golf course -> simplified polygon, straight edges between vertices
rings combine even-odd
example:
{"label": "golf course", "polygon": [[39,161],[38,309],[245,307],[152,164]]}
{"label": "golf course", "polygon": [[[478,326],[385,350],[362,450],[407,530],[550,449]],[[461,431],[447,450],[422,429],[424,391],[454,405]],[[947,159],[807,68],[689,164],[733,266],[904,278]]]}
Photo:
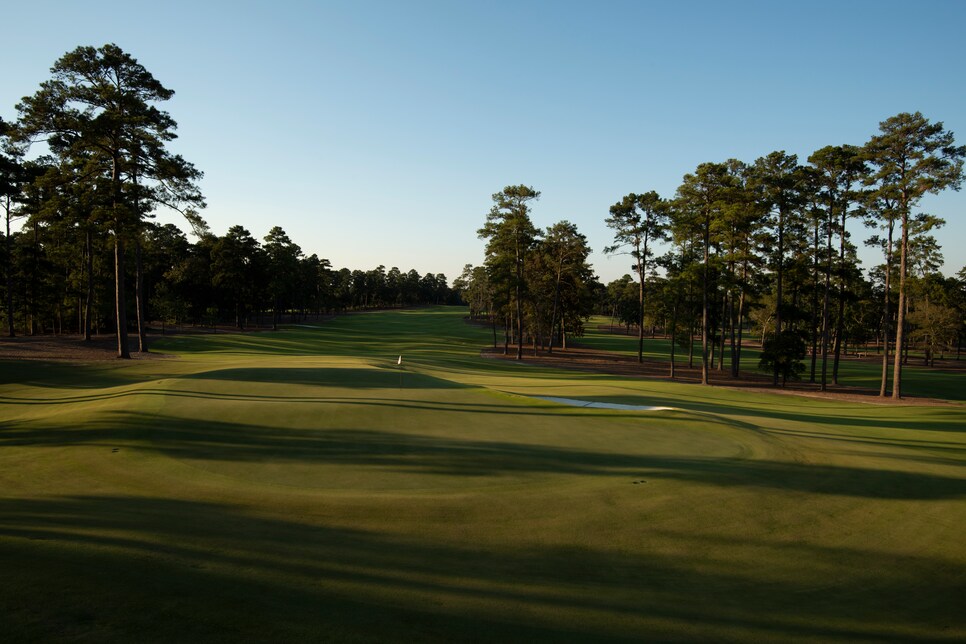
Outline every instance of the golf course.
{"label": "golf course", "polygon": [[[0,359],[0,642],[338,641],[361,642],[775,641],[952,642],[966,640],[966,371],[905,370],[907,393],[948,400],[943,404],[887,404],[695,384],[546,367],[480,355],[493,339],[490,328],[466,323],[464,307],[432,307],[353,314],[264,332],[158,335],[151,359],[88,361]],[[637,338],[606,335],[590,328],[581,344],[634,354]],[[849,360],[842,369],[847,384],[875,386],[878,366]]]}

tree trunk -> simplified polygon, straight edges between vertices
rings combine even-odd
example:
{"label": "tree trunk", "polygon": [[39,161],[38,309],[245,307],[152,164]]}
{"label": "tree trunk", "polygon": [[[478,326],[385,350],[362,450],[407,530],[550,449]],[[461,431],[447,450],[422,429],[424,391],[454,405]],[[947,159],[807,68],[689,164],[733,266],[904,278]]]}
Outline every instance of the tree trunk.
{"label": "tree trunk", "polygon": [[119,358],[130,359],[126,312],[125,269],[125,250],[123,237],[124,231],[121,209],[122,204],[121,193],[121,175],[119,154],[114,153],[112,160],[112,176],[111,180],[112,198],[112,209],[115,243],[115,281],[116,329]]}
{"label": "tree trunk", "polygon": [[550,334],[548,346],[548,353],[552,354],[554,343],[557,311],[559,303],[559,293],[562,269],[562,262],[558,264],[558,266],[554,294],[550,323]]}
{"label": "tree trunk", "polygon": [[643,352],[644,330],[644,319],[643,296],[643,283],[641,283],[640,290],[640,297],[638,321],[638,362],[643,363]]}
{"label": "tree trunk", "polygon": [[693,368],[694,352],[694,335],[696,331],[696,320],[689,320],[688,328],[689,332],[688,368]]}
{"label": "tree trunk", "polygon": [[644,321],[644,290],[645,268],[647,249],[647,239],[645,236],[643,255],[639,245],[637,251],[637,269],[639,280],[639,290],[638,341],[638,360],[639,364],[643,362]]}
{"label": "tree trunk", "polygon": [[29,312],[29,320],[28,335],[32,336],[36,335],[39,321],[38,303],[40,288],[38,284],[38,280],[40,275],[38,226],[35,221],[32,227],[33,242],[32,247],[33,265],[30,273]]}
{"label": "tree trunk", "polygon": [[509,351],[509,344],[511,329],[512,321],[512,317],[508,311],[505,317],[504,336],[504,344],[503,355],[508,355]]}
{"label": "tree trunk", "polygon": [[[819,224],[818,219],[816,216],[813,231],[813,288],[811,314],[811,345],[810,378],[809,382],[814,383],[816,375],[819,330],[818,315],[818,271],[819,261],[818,257],[819,247]],[[822,389],[824,392],[824,384]]]}
{"label": "tree trunk", "polygon": [[16,333],[14,319],[13,294],[13,262],[10,227],[11,219],[11,209],[12,207],[10,197],[8,196],[5,203],[6,213],[5,221],[6,225],[5,248],[5,254],[6,264],[5,269],[6,297],[7,329],[9,338],[15,337]]}
{"label": "tree trunk", "polygon": [[[777,280],[775,341],[774,346],[775,350],[778,350],[782,332],[783,284],[783,264],[784,242],[784,212],[780,207],[779,211],[778,230],[778,252],[776,280]],[[774,357],[773,385],[777,386],[779,383],[779,360],[780,356],[776,353]]]}
{"label": "tree trunk", "polygon": [[149,352],[146,334],[145,311],[145,299],[144,284],[142,266],[142,248],[140,243],[140,239],[137,239],[135,248],[136,254],[136,303],[137,323],[139,342],[139,352],[144,353]]}
{"label": "tree trunk", "polygon": [[85,342],[91,341],[91,318],[93,305],[94,293],[93,260],[93,233],[89,228],[86,232],[85,252],[86,254],[86,296],[84,305],[83,322],[83,333]]}
{"label": "tree trunk", "polygon": [[728,313],[729,327],[729,358],[730,364],[729,369],[732,377],[737,377],[736,367],[737,363],[737,340],[736,331],[737,321],[735,315],[735,305],[733,294],[730,300]]}
{"label": "tree trunk", "polygon": [[742,270],[741,287],[739,296],[737,316],[737,337],[731,366],[732,374],[737,379],[740,375],[740,364],[743,334],[744,305],[745,301],[745,288],[748,278],[748,262],[746,258],[742,262]]}
{"label": "tree trunk", "polygon": [[523,360],[523,327],[522,304],[522,263],[518,263],[516,291],[516,302],[517,348],[517,353],[516,360]]}
{"label": "tree trunk", "polygon": [[706,213],[705,217],[704,236],[704,260],[702,304],[702,351],[701,384],[705,385],[709,384],[709,354],[708,350],[709,330],[709,297],[708,293],[710,286],[710,213]]}
{"label": "tree trunk", "polygon": [[907,253],[908,245],[908,210],[905,206],[906,199],[903,199],[902,218],[902,227],[900,249],[899,284],[899,299],[897,313],[896,348],[893,372],[893,379],[892,398],[897,400],[901,398],[901,377],[903,357],[903,349],[906,343],[905,338],[906,296]]}
{"label": "tree trunk", "polygon": [[118,357],[124,359],[130,359],[126,313],[126,298],[124,274],[125,252],[123,238],[119,232],[115,230],[115,298],[117,327],[116,331],[118,351]]}
{"label": "tree trunk", "polygon": [[827,259],[826,266],[823,303],[822,306],[822,338],[821,342],[822,352],[821,375],[821,391],[827,391],[827,371],[829,340],[829,326],[830,320],[829,316],[832,262],[832,222],[829,220],[826,242]]}
{"label": "tree trunk", "polygon": [[841,220],[839,258],[839,272],[838,314],[836,322],[832,379],[833,384],[838,384],[839,366],[841,351],[841,345],[844,334],[845,285],[845,266],[846,232],[847,204],[843,209],[841,216]]}
{"label": "tree trunk", "polygon": [[670,327],[670,373],[669,375],[672,380],[675,378],[675,359],[676,339],[677,313],[679,304],[677,299],[672,307],[672,311]]}
{"label": "tree trunk", "polygon": [[886,269],[884,279],[883,331],[883,346],[881,380],[879,397],[887,397],[888,366],[890,349],[889,330],[891,322],[890,317],[890,291],[892,252],[892,243],[894,223],[890,220],[888,226],[888,234],[886,254]]}
{"label": "tree trunk", "polygon": [[728,325],[728,303],[730,299],[730,291],[726,291],[723,295],[722,300],[720,335],[720,339],[718,365],[718,371],[724,371],[724,360],[726,341],[726,337]]}

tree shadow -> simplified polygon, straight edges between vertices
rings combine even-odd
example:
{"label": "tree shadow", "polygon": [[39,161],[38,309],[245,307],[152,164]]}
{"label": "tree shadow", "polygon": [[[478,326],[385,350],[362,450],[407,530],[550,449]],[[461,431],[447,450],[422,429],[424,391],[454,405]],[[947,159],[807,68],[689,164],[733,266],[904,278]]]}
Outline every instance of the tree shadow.
{"label": "tree shadow", "polygon": [[[202,419],[184,419],[165,415],[118,411],[89,426],[73,428],[37,428],[32,425],[12,423],[0,430],[0,446],[58,446],[73,445],[124,446],[183,460],[254,463],[293,463],[371,468],[373,472],[395,472],[415,476],[486,477],[525,475],[610,477],[623,484],[629,479],[688,481],[715,486],[771,489],[873,499],[937,500],[966,497],[966,479],[933,473],[744,458],[670,455],[648,453],[645,440],[637,453],[595,451],[497,439],[475,439],[369,429],[326,427],[298,429]],[[456,420],[435,419],[434,426]]]}
{"label": "tree shadow", "polygon": [[132,362],[108,361],[91,364],[80,364],[67,362],[28,360],[0,360],[0,385],[11,384],[26,386],[67,389],[103,389],[147,382],[156,379],[160,375],[147,372],[144,362]]}
{"label": "tree shadow", "polygon": [[253,367],[210,370],[184,376],[187,380],[218,380],[240,382],[259,382],[269,384],[293,384],[326,387],[349,387],[359,389],[466,389],[467,385],[413,371],[403,369],[330,367],[306,368],[285,368]]}
{"label": "tree shadow", "polygon": [[[285,520],[226,504],[149,497],[77,496],[35,500],[0,499],[0,563],[5,575],[0,604],[7,637],[14,641],[75,639],[93,641],[457,641],[530,642],[678,640],[759,641],[873,640],[878,641],[954,641],[966,626],[959,605],[962,571],[927,557],[894,557],[875,552],[788,544],[724,542],[694,553],[635,551],[580,546],[474,542],[456,543],[435,536],[430,528],[417,535],[344,528],[320,522]],[[749,551],[760,552],[760,568],[739,565]],[[815,578],[824,566],[840,571],[834,580]],[[926,578],[931,584],[918,595],[908,596]],[[788,577],[772,575],[774,565]]]}
{"label": "tree shadow", "polygon": [[[812,425],[816,424],[865,428],[921,430],[961,433],[966,432],[966,410],[961,407],[926,407],[916,408],[919,413],[913,420],[906,418],[896,418],[894,410],[886,407],[855,406],[854,411],[839,405],[823,405],[810,399],[795,402],[782,400],[781,405],[767,405],[758,400],[748,403],[737,400],[724,401],[717,397],[696,394],[678,398],[670,402],[657,396],[594,396],[590,398],[596,402],[653,405],[669,405],[685,410],[727,418],[735,416],[790,421]],[[791,411],[788,407],[799,407],[802,411]]]}

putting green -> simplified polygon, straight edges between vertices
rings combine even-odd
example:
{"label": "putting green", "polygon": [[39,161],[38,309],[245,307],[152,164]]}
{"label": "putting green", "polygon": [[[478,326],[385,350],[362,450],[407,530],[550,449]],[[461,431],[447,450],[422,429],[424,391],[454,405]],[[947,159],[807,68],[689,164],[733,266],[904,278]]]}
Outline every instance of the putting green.
{"label": "putting green", "polygon": [[[459,309],[442,308],[342,316],[317,328],[295,327],[271,333],[170,337],[156,346],[175,358],[87,365],[0,361],[0,616],[11,641],[282,641],[585,641],[695,640],[708,641],[962,640],[966,635],[961,599],[966,583],[966,408],[865,405],[555,370],[479,357],[490,331],[464,324]],[[624,405],[674,407],[663,411],[577,407],[541,400],[540,396]]]}

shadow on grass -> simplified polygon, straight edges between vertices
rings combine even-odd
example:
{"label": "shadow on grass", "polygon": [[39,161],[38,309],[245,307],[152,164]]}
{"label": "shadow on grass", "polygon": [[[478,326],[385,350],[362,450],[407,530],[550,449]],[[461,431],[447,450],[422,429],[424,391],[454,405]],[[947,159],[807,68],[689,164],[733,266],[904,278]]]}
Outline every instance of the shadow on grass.
{"label": "shadow on grass", "polygon": [[[473,386],[404,369],[366,368],[303,368],[254,367],[211,370],[167,378],[171,380],[202,380],[245,383],[263,383],[267,385],[292,385],[351,388],[355,390],[376,389],[394,390],[447,389],[467,389]],[[32,394],[24,396],[0,395],[0,404],[23,405],[47,405],[86,402],[141,396],[169,396],[218,400],[300,402],[352,402],[356,396],[306,395],[250,393],[251,388],[246,386],[244,391],[231,392],[149,387],[139,387],[119,391],[114,387],[153,381],[152,377],[118,377],[101,379],[75,368],[70,376],[62,373],[62,378],[70,378],[77,383],[88,383],[87,386],[66,384],[56,377],[34,384],[50,388],[73,389],[102,389],[102,392],[52,396],[48,397]]]}
{"label": "shadow on grass", "polygon": [[[963,635],[964,619],[960,609],[962,572],[929,557],[897,557],[871,551],[811,547],[801,544],[724,542],[711,550],[620,551],[568,545],[453,543],[435,537],[432,530],[409,536],[254,515],[239,506],[174,499],[114,496],[78,496],[40,500],[0,500],[0,567],[5,571],[0,600],[5,633],[12,641],[80,639],[94,641],[454,641],[533,642],[678,640],[725,641],[865,640],[884,641],[952,641]],[[741,565],[752,550],[760,567]],[[820,576],[825,568],[837,571],[833,579]]]}
{"label": "shadow on grass", "polygon": [[[879,428],[935,431],[961,433],[966,432],[966,409],[957,406],[918,408],[916,415],[906,414],[907,408],[902,408],[902,414],[897,416],[894,408],[853,404],[851,408],[838,404],[823,405],[811,399],[803,399],[799,401],[781,399],[780,403],[770,404],[761,400],[746,402],[737,399],[725,401],[719,396],[703,396],[699,391],[689,392],[669,400],[655,396],[591,396],[594,402],[657,405],[670,405],[677,408],[722,417],[734,421],[733,416],[793,421],[813,425],[817,424],[863,428]],[[798,406],[802,411],[789,409]]]}
{"label": "shadow on grass", "polygon": [[403,369],[317,368],[236,368],[204,371],[187,376],[184,379],[216,380],[246,382],[260,382],[268,384],[293,384],[332,387],[349,387],[357,389],[446,389],[467,388],[467,386],[451,381]]}
{"label": "shadow on grass", "polygon": [[[393,471],[413,476],[487,477],[526,474],[609,477],[620,479],[677,480],[724,487],[760,488],[874,499],[934,500],[966,497],[966,479],[925,472],[912,472],[731,457],[673,456],[642,453],[604,452],[501,440],[478,440],[362,429],[327,428],[298,430],[210,420],[191,420],[132,412],[116,412],[90,427],[37,429],[15,423],[0,430],[0,446],[58,446],[73,445],[124,446],[185,460],[263,463],[296,463],[371,468],[375,471]],[[459,422],[448,417],[440,422]]]}
{"label": "shadow on grass", "polygon": [[50,388],[77,389],[94,389],[124,386],[152,380],[158,376],[145,372],[144,363],[115,361],[92,364],[80,364],[65,362],[30,360],[0,360],[0,385],[11,384]]}

